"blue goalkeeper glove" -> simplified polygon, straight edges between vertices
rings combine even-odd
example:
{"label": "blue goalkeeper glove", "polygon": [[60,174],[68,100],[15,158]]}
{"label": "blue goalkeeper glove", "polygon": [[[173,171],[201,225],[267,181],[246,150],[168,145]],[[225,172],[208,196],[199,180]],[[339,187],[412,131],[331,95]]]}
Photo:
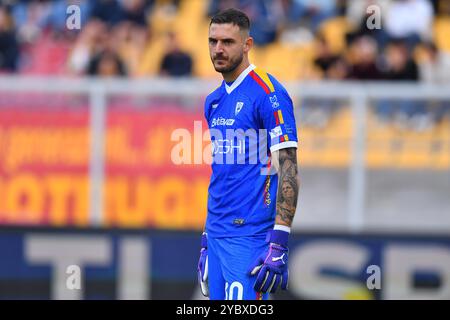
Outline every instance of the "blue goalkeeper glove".
{"label": "blue goalkeeper glove", "polygon": [[208,266],[207,243],[207,234],[203,231],[201,242],[200,258],[199,258],[197,271],[198,273],[198,280],[201,290],[202,294],[206,297],[210,296],[209,295],[208,278]]}
{"label": "blue goalkeeper glove", "polygon": [[288,287],[288,242],[289,232],[280,230],[271,230],[267,236],[267,240],[269,243],[268,251],[262,254],[250,268],[248,273],[252,276],[256,276],[256,280],[254,286],[255,291],[265,293],[267,292],[274,293],[281,284],[281,289],[286,290]]}

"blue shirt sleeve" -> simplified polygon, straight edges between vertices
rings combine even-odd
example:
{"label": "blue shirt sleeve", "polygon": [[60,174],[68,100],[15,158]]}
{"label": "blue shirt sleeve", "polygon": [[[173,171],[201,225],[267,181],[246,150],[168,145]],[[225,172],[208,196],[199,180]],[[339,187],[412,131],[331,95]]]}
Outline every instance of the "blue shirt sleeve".
{"label": "blue shirt sleeve", "polygon": [[263,128],[267,130],[268,138],[268,144],[271,152],[285,148],[293,147],[297,147],[297,130],[292,100],[284,89],[278,89],[271,93],[261,97],[260,106],[260,115],[262,122]]}

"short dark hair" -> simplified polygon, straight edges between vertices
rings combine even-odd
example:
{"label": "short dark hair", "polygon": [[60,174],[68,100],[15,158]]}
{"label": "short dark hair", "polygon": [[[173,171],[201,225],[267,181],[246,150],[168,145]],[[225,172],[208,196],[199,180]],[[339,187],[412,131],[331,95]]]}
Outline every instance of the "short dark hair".
{"label": "short dark hair", "polygon": [[231,23],[238,26],[240,30],[244,30],[249,31],[250,27],[250,20],[247,15],[243,12],[239,10],[232,8],[231,8],[219,12],[212,17],[211,20],[210,25],[214,23],[217,24],[222,24]]}

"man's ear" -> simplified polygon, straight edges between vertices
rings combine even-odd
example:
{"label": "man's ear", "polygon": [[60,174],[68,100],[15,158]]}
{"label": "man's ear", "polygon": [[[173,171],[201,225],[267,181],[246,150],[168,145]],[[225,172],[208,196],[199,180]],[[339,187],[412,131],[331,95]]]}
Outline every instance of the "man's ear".
{"label": "man's ear", "polygon": [[253,46],[253,38],[249,36],[248,36],[245,41],[244,46],[244,52],[247,53],[250,51]]}

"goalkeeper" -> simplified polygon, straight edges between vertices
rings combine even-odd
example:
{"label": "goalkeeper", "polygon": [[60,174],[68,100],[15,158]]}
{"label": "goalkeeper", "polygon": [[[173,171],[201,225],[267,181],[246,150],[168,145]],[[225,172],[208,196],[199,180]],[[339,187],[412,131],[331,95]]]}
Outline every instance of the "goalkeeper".
{"label": "goalkeeper", "polygon": [[[219,87],[206,98],[204,113],[210,129],[213,149],[212,174],[208,191],[208,209],[205,230],[202,236],[200,256],[198,267],[198,279],[203,294],[211,299],[232,300],[268,299],[269,293],[273,293],[279,288],[288,289],[288,238],[296,209],[299,186],[297,163],[297,134],[292,101],[283,86],[273,77],[249,63],[248,55],[254,40],[249,36],[250,20],[243,12],[233,9],[228,9],[217,14],[211,20],[209,30],[209,47],[211,60],[216,71],[222,74],[224,80]],[[264,132],[266,143],[259,144],[258,151],[252,150],[252,144],[243,139],[241,133],[229,139],[230,132],[251,132]],[[253,161],[255,153],[259,153],[264,146],[267,151],[257,161]]]}

